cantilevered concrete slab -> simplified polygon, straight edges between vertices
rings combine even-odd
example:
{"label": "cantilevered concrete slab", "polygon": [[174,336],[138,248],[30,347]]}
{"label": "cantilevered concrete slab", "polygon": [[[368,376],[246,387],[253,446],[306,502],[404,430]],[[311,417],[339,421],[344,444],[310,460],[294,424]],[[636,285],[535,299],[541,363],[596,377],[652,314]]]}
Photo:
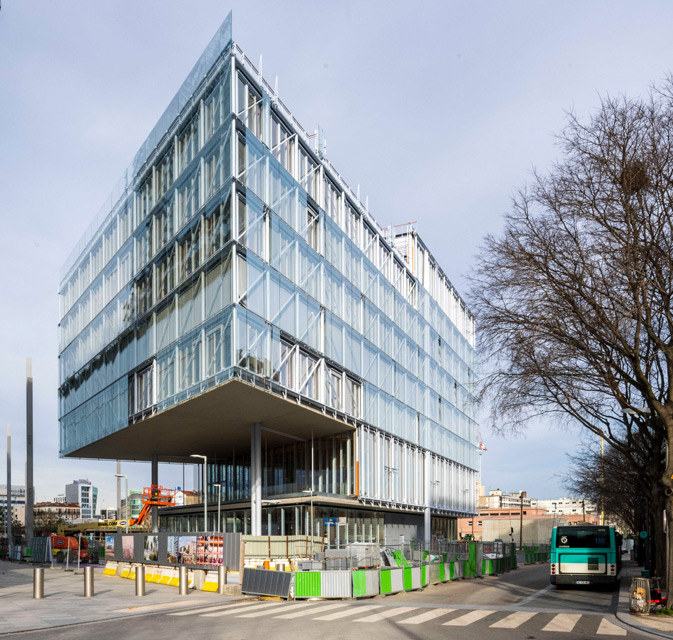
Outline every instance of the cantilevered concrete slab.
{"label": "cantilevered concrete slab", "polygon": [[256,422],[264,426],[263,436],[269,446],[273,446],[320,436],[355,430],[353,425],[307,406],[239,380],[232,380],[138,422],[70,453],[65,457],[109,459],[149,460],[156,454],[161,462],[182,462],[195,452],[224,457],[229,455],[233,448],[242,453],[250,450],[250,426]]}

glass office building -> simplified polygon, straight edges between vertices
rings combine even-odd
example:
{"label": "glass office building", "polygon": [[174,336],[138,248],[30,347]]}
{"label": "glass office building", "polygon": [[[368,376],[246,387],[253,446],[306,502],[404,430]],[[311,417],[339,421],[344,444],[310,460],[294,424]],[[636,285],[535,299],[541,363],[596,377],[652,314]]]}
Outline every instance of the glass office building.
{"label": "glass office building", "polygon": [[[379,539],[411,526],[417,537],[452,534],[455,518],[473,513],[479,462],[471,389],[474,378],[474,322],[469,310],[411,225],[381,228],[328,160],[320,136],[307,133],[232,39],[231,13],[214,37],[64,267],[60,291],[60,450],[62,456],[152,461],[155,480],[158,462],[196,462],[191,454],[207,455],[208,527],[215,527],[215,500],[221,500],[222,529],[263,534],[308,534],[311,512],[316,534],[329,522],[342,538]],[[203,529],[203,510],[194,504],[162,511],[163,526],[181,530]]]}

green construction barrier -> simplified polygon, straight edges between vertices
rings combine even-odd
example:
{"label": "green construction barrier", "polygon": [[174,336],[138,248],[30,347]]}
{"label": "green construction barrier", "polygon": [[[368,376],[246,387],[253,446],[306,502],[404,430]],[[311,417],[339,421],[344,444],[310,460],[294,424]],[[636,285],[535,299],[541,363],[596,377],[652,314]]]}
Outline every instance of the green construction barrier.
{"label": "green construction barrier", "polygon": [[379,576],[380,572],[377,570],[354,570],[352,573],[353,597],[372,596],[378,594],[380,590],[379,581]]}
{"label": "green construction barrier", "polygon": [[314,597],[322,597],[321,580],[321,572],[314,572],[295,572],[295,598]]}
{"label": "green construction barrier", "polygon": [[466,571],[464,575],[467,577],[473,578],[477,576],[477,548],[476,543],[470,542],[468,545],[468,557]]}
{"label": "green construction barrier", "polygon": [[445,582],[447,580],[446,575],[446,568],[444,563],[439,564],[439,579],[441,582]]}
{"label": "green construction barrier", "polygon": [[401,551],[397,550],[393,550],[392,555],[396,562],[398,567],[408,568],[410,566]]}
{"label": "green construction barrier", "polygon": [[427,565],[423,564],[421,567],[421,583],[424,587],[427,583],[428,571],[428,569]]}
{"label": "green construction barrier", "polygon": [[385,595],[399,592],[404,590],[404,582],[403,575],[404,569],[399,568],[395,569],[381,569],[380,574],[380,594]]}

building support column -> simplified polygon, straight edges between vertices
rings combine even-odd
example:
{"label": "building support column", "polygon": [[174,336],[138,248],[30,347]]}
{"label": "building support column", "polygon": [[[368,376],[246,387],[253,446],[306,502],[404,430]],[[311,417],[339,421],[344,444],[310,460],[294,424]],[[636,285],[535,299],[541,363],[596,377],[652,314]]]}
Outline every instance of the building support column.
{"label": "building support column", "polygon": [[262,424],[256,423],[251,426],[251,448],[250,481],[251,511],[251,535],[262,535],[262,469],[261,446],[261,436]]}
{"label": "building support column", "polygon": [[432,495],[431,474],[431,459],[429,451],[425,451],[424,456],[424,481],[425,499],[424,520],[424,529],[423,540],[428,543],[431,541],[431,499]]}
{"label": "building support column", "polygon": [[[151,485],[159,485],[158,476],[158,454],[152,454],[151,461]],[[152,527],[152,532],[156,534],[159,530],[158,523],[158,508],[156,505],[151,507]]]}

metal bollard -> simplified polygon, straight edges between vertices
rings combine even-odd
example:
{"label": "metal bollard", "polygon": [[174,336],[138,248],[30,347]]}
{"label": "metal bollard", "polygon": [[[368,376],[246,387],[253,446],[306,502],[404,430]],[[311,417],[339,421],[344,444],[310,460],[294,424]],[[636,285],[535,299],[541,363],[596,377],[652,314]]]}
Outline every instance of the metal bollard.
{"label": "metal bollard", "polygon": [[187,567],[183,566],[178,567],[179,581],[179,596],[188,595],[188,591],[189,587],[188,582],[188,572]]}
{"label": "metal bollard", "polygon": [[225,592],[225,586],[227,583],[227,566],[218,566],[218,593],[223,596]]}
{"label": "metal bollard", "polygon": [[33,573],[33,599],[42,599],[44,596],[44,568],[34,568]]}
{"label": "metal bollard", "polygon": [[146,596],[145,585],[145,565],[138,565],[136,569],[135,580],[135,596]]}
{"label": "metal bollard", "polygon": [[90,566],[84,566],[84,597],[94,597],[94,568]]}

